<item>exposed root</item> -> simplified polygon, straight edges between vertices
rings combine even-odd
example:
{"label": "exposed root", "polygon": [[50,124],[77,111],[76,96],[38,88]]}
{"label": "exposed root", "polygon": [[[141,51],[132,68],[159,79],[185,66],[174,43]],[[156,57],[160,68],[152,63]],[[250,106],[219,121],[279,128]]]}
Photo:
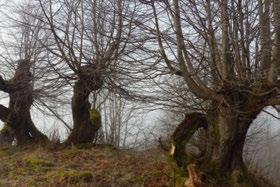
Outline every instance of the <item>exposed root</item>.
{"label": "exposed root", "polygon": [[188,165],[187,169],[189,177],[185,182],[184,185],[184,187],[202,187],[203,185],[203,184],[199,175],[196,169],[195,164],[191,164],[189,165]]}

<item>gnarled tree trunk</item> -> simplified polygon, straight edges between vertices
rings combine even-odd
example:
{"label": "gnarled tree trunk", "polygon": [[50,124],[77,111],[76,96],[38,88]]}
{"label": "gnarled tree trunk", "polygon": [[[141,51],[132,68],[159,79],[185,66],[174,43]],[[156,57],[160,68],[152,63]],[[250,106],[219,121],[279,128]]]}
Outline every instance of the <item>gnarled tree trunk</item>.
{"label": "gnarled tree trunk", "polygon": [[192,158],[186,154],[186,145],[192,137],[194,134],[199,128],[203,128],[206,129],[207,127],[207,123],[206,119],[205,114],[199,113],[190,113],[185,115],[185,119],[180,123],[174,132],[172,136],[173,145],[175,149],[174,150],[172,154],[172,155],[178,166],[182,171],[182,175],[186,174],[186,170],[188,165],[192,162]]}
{"label": "gnarled tree trunk", "polygon": [[1,78],[1,89],[9,94],[10,99],[8,108],[1,106],[1,120],[6,123],[6,124],[12,131],[16,139],[18,145],[21,145],[33,143],[44,143],[48,140],[47,136],[40,132],[35,126],[31,118],[30,111],[33,101],[33,87],[31,81],[33,77],[30,71],[31,64],[30,60],[19,60],[17,68],[14,76],[11,80],[5,81]]}
{"label": "gnarled tree trunk", "polygon": [[[208,111],[206,114],[194,113],[187,114],[185,119],[177,128],[172,136],[175,149],[173,153],[173,157],[178,166],[182,171],[181,175],[187,175],[187,168],[189,164],[195,164],[203,177],[206,183],[215,183],[216,185],[235,186],[248,186],[252,185],[252,181],[249,175],[246,167],[243,161],[243,150],[247,132],[252,122],[261,111],[263,102],[262,98],[250,95],[248,95],[242,99],[242,94],[235,98],[241,99],[235,107],[232,105],[227,106],[225,105],[221,105]],[[205,143],[206,150],[202,152],[205,154],[198,158],[194,158],[186,152],[186,145],[194,133],[201,127],[205,127],[207,139]]]}
{"label": "gnarled tree trunk", "polygon": [[25,90],[17,90],[14,92],[10,94],[10,102],[9,109],[10,107],[9,123],[15,135],[17,142],[17,144],[22,145],[22,144],[39,143],[44,143],[47,141],[47,137],[36,128],[31,118],[30,111],[31,106],[33,101],[32,94],[32,90],[28,90],[28,86]]}
{"label": "gnarled tree trunk", "polygon": [[12,145],[12,141],[13,142],[15,138],[15,134],[13,132],[11,128],[8,124],[4,123],[4,127],[1,129],[0,134],[0,146],[7,146]]}
{"label": "gnarled tree trunk", "polygon": [[78,81],[75,83],[74,88],[71,106],[72,107],[73,123],[73,129],[71,133],[65,143],[66,145],[75,144],[88,143],[92,143],[96,136],[97,132],[101,126],[101,121],[99,120],[92,119],[93,116],[91,116],[92,110],[96,111],[95,109],[91,109],[91,106],[89,102],[89,96],[92,91],[97,90],[101,88],[102,84],[99,76],[94,73],[96,71],[89,66],[86,66],[82,68],[84,70],[80,76]]}
{"label": "gnarled tree trunk", "polygon": [[236,186],[241,186],[245,184],[250,184],[250,179],[247,172],[246,167],[243,161],[243,150],[247,132],[253,120],[257,116],[239,116],[237,113],[226,107],[220,107],[218,110],[207,113],[208,129],[208,136],[207,149],[206,153],[203,158],[200,162],[201,170],[204,174],[207,180],[211,181],[215,180],[219,183],[226,182],[229,186],[233,184]]}
{"label": "gnarled tree trunk", "polygon": [[30,71],[31,64],[30,60],[20,60],[18,63],[18,67],[12,80],[9,81],[9,94],[10,98],[9,107],[10,112],[8,120],[8,123],[13,131],[15,135],[18,145],[33,143],[44,143],[48,140],[47,136],[40,132],[35,126],[31,118],[30,110],[33,102],[33,87],[31,82],[33,77]]}

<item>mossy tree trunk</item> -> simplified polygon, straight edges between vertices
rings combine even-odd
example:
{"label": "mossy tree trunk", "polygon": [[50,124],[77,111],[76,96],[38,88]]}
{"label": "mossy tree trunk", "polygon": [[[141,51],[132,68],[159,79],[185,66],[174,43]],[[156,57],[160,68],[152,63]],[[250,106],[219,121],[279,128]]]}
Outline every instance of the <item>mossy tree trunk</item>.
{"label": "mossy tree trunk", "polygon": [[182,174],[186,174],[186,169],[188,164],[191,162],[192,158],[189,157],[186,152],[186,145],[192,137],[194,134],[199,128],[203,128],[206,129],[207,127],[207,123],[205,115],[201,113],[188,113],[190,114],[186,114],[184,119],[178,126],[174,132],[172,136],[172,140],[175,147],[174,153],[172,153],[173,157],[176,162],[178,166],[182,171]]}
{"label": "mossy tree trunk", "polygon": [[[47,136],[40,132],[35,126],[31,118],[30,110],[33,102],[32,89],[33,88],[29,85],[25,85],[25,89],[17,89],[13,92],[10,95],[10,102],[9,107],[11,112],[9,118],[9,123],[15,135],[17,142],[17,144],[22,145],[22,144],[39,143],[44,143],[48,140]],[[23,85],[18,85],[21,86]]]}
{"label": "mossy tree trunk", "polygon": [[31,61],[29,60],[19,60],[17,68],[14,76],[11,80],[5,81],[1,76],[1,90],[8,93],[10,99],[8,108],[1,106],[4,111],[6,112],[2,112],[1,120],[4,121],[14,135],[16,139],[18,145],[23,145],[33,143],[44,143],[48,141],[47,136],[40,132],[35,126],[31,118],[30,110],[33,102],[33,87],[31,82],[33,78],[32,74],[30,73]]}
{"label": "mossy tree trunk", "polygon": [[[244,98],[242,94],[235,98],[239,98],[239,105],[232,106],[221,105],[219,106],[214,104],[212,109],[203,114],[197,113],[193,113],[187,114],[185,120],[178,126],[173,135],[173,142],[175,149],[173,157],[183,175],[187,175],[187,166],[190,164],[195,164],[199,170],[201,175],[203,175],[206,183],[212,182],[210,183],[216,182],[216,185],[237,186],[250,186],[252,182],[248,174],[247,169],[243,161],[243,150],[247,132],[252,122],[262,110],[263,106],[263,102],[265,99],[259,97],[247,95]],[[188,154],[185,146],[196,131],[203,126],[206,131],[206,140],[205,145],[206,149],[199,158],[195,158]]]}
{"label": "mossy tree trunk", "polygon": [[10,112],[8,122],[15,135],[18,145],[28,144],[33,143],[44,143],[48,140],[47,136],[40,132],[35,126],[31,118],[30,112],[33,101],[33,93],[34,89],[31,81],[34,78],[30,72],[31,64],[31,60],[20,60],[18,63],[18,67],[12,80],[9,81],[10,86],[9,93],[10,99],[9,106]]}
{"label": "mossy tree trunk", "polygon": [[[73,119],[73,129],[71,133],[65,143],[66,145],[86,143],[93,143],[94,140],[98,131],[101,126],[101,118],[99,113],[96,109],[91,109],[91,106],[89,102],[89,96],[92,91],[97,90],[101,88],[102,84],[99,78],[93,73],[88,72],[83,74],[75,84],[74,87],[74,93],[72,97],[72,103],[71,103]],[[90,67],[86,70],[90,71]],[[86,69],[86,67],[83,68]]]}
{"label": "mossy tree trunk", "polygon": [[246,167],[243,161],[243,150],[247,132],[253,120],[257,116],[241,116],[234,112],[230,109],[226,107],[221,107],[216,111],[212,111],[207,114],[208,128],[207,135],[208,133],[207,149],[203,159],[199,161],[199,165],[207,180],[211,181],[215,180],[220,183],[221,182],[231,182],[227,185],[233,184],[236,186],[250,185],[250,180],[247,172]]}
{"label": "mossy tree trunk", "polygon": [[1,131],[0,132],[0,146],[8,145],[12,145],[13,140],[14,142],[15,136],[15,135],[10,126],[11,125],[9,125],[6,123],[4,123],[4,125]]}

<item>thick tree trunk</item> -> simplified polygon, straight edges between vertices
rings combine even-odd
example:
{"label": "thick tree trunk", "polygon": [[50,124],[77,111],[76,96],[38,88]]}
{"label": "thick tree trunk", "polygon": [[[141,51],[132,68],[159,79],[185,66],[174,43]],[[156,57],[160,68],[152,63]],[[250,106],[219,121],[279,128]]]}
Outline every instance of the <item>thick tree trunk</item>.
{"label": "thick tree trunk", "polygon": [[24,145],[37,143],[41,143],[43,144],[47,142],[48,140],[47,136],[40,132],[35,126],[31,118],[30,114],[29,109],[24,107],[18,111],[13,111],[10,115],[9,123],[15,135],[17,144],[20,145]]}
{"label": "thick tree trunk", "polygon": [[241,115],[234,112],[230,109],[226,107],[221,107],[216,110],[210,112],[207,114],[208,128],[208,134],[207,151],[203,159],[200,163],[201,170],[204,174],[208,181],[215,180],[219,182],[231,182],[227,185],[241,186],[250,184],[250,180],[245,166],[243,160],[243,150],[247,132],[252,122],[256,115]]}
{"label": "thick tree trunk", "polygon": [[36,128],[32,121],[30,113],[31,106],[33,102],[33,87],[31,82],[33,77],[30,71],[31,63],[29,59],[25,60],[19,60],[17,68],[14,76],[11,80],[5,81],[0,75],[0,89],[5,92],[9,94],[10,99],[8,108],[0,104],[0,118],[6,125],[2,132],[2,135],[5,131],[5,137],[10,136],[8,141],[10,142],[14,140],[13,136],[15,137],[18,145],[23,145],[33,143],[44,143],[48,141],[48,138]]}
{"label": "thick tree trunk", "polygon": [[18,145],[21,145],[33,143],[44,143],[48,141],[47,136],[40,132],[35,126],[31,118],[30,111],[33,101],[33,87],[31,83],[32,77],[30,70],[31,62],[28,60],[20,60],[14,78],[9,81],[9,97],[10,95],[9,109],[10,113],[9,113],[7,121],[12,130],[15,135],[16,140]]}
{"label": "thick tree trunk", "polygon": [[8,146],[12,145],[12,141],[13,142],[15,138],[15,134],[13,132],[11,128],[8,124],[4,123],[4,126],[0,132],[0,146]]}
{"label": "thick tree trunk", "polygon": [[[181,175],[186,175],[188,165],[195,164],[203,178],[205,183],[216,183],[213,185],[236,186],[251,186],[251,180],[249,176],[245,165],[243,161],[243,149],[247,132],[252,122],[260,111],[256,111],[249,113],[244,113],[240,111],[238,112],[231,108],[221,106],[214,110],[208,111],[206,115],[198,113],[193,113],[187,114],[185,119],[177,128],[172,136],[175,149],[173,152],[173,157],[177,165],[181,170]],[[194,133],[203,126],[206,131],[207,138],[205,154],[201,157],[197,158],[192,157],[186,153],[186,145]]]}
{"label": "thick tree trunk", "polygon": [[[91,106],[89,102],[89,95],[93,89],[97,88],[95,87],[90,88],[86,81],[84,80],[78,80],[74,86],[74,94],[72,98],[72,105],[73,125],[73,129],[70,135],[64,144],[68,145],[72,144],[91,143],[93,142],[99,129],[101,125],[100,115],[96,115],[96,111],[95,109],[91,110]],[[96,120],[95,117],[100,119]]]}
{"label": "thick tree trunk", "polygon": [[174,153],[172,153],[172,155],[178,166],[182,171],[182,174],[186,174],[186,170],[188,165],[192,162],[192,158],[186,154],[186,145],[192,137],[195,132],[200,128],[202,128],[206,129],[207,127],[207,123],[206,119],[205,114],[199,113],[190,113],[185,115],[185,119],[180,123],[174,132],[172,136],[172,142],[175,148]]}

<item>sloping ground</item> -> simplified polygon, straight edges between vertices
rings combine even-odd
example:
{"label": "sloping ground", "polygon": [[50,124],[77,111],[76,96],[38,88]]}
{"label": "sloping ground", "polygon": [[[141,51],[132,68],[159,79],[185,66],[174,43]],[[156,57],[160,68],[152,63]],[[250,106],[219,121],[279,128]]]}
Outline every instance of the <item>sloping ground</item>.
{"label": "sloping ground", "polygon": [[[97,146],[84,149],[75,147],[64,149],[49,150],[41,148],[5,148],[0,149],[0,186],[6,187],[13,186],[23,187],[38,186],[42,187],[47,186],[55,186],[60,187],[71,186],[104,187],[132,187],[143,186],[147,187],[168,186],[168,182],[171,177],[168,164],[163,154],[155,150],[151,150],[140,153],[129,151],[120,151],[108,146]],[[255,185],[262,187],[271,186],[268,182],[263,179],[259,178]]]}
{"label": "sloping ground", "polygon": [[103,146],[85,149],[71,148],[54,151],[50,151],[40,148],[33,149],[29,148],[9,148],[0,150],[0,186],[6,187],[11,186],[17,186],[21,187],[28,186],[62,186],[97,186],[103,187],[116,186],[128,187],[139,186],[165,186],[168,184],[167,171],[167,166],[165,162],[155,156],[135,153],[126,151],[119,151],[110,147]]}

